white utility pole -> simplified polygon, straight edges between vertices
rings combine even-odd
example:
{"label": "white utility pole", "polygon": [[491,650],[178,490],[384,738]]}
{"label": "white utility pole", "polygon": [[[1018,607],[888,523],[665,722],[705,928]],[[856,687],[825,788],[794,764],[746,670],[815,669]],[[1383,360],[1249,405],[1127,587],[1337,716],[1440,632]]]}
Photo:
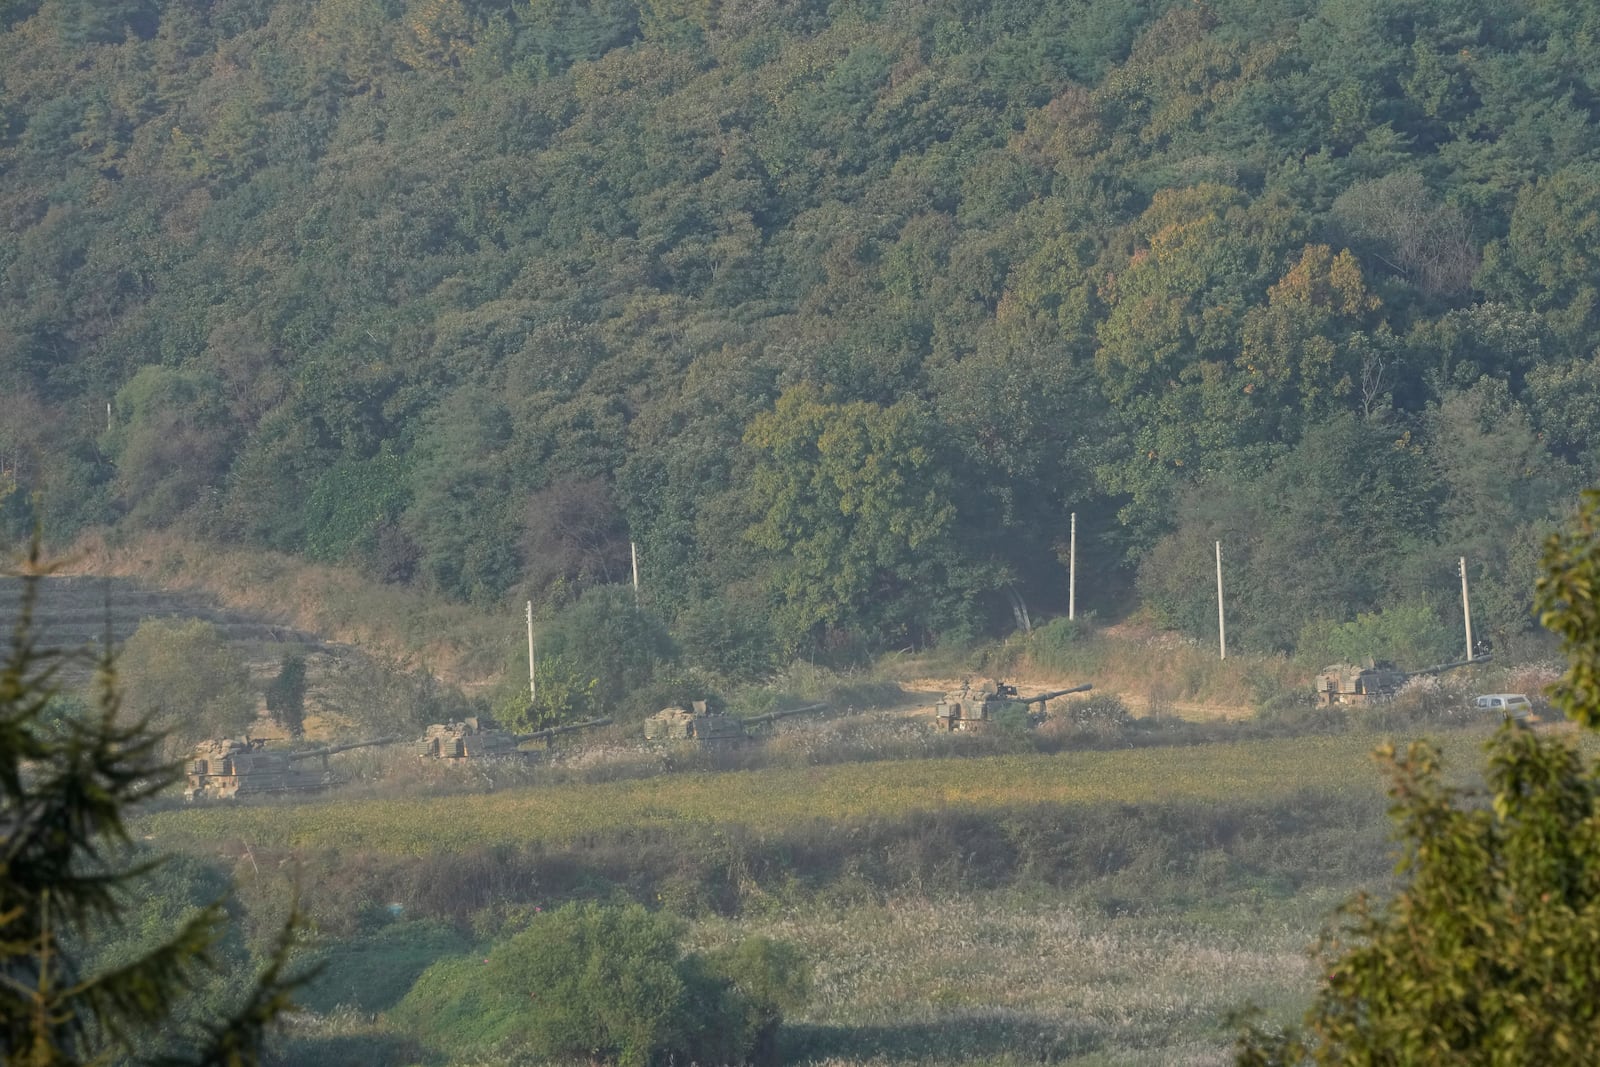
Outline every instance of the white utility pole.
{"label": "white utility pole", "polygon": [[638,557],[636,543],[630,540],[630,549],[632,565],[632,577],[633,589],[635,594],[636,606],[639,599],[639,580]]}
{"label": "white utility pole", "polygon": [[1071,525],[1069,559],[1069,620],[1073,620],[1075,616],[1075,586],[1076,564],[1076,515],[1074,511],[1071,515]]}
{"label": "white utility pole", "polygon": [[533,616],[531,600],[528,600],[526,610],[528,653],[529,662],[530,702],[536,701],[536,668],[533,627]]}
{"label": "white utility pole", "polygon": [[1468,584],[1464,557],[1460,557],[1458,566],[1461,580],[1467,654],[1465,658],[1469,661],[1474,660],[1474,651],[1468,594]]}
{"label": "white utility pole", "polygon": [[1216,543],[1216,568],[1220,658],[1226,660],[1225,618],[1224,611],[1222,570],[1220,548],[1220,539]]}

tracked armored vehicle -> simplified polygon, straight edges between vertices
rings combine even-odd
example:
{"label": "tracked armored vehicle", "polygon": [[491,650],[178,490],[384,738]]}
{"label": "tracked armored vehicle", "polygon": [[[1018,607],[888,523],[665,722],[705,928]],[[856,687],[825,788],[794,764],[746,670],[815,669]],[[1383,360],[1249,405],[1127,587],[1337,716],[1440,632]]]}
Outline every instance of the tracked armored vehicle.
{"label": "tracked armored vehicle", "polygon": [[[185,799],[190,801],[229,799],[261,795],[316,792],[332,784],[328,772],[327,757],[347,750],[395,743],[400,738],[380,738],[297,752],[266,749],[264,739],[214,739],[198,746],[186,769]],[[322,758],[321,766],[301,765],[316,758]]]}
{"label": "tracked armored vehicle", "polygon": [[1400,670],[1390,663],[1368,661],[1367,665],[1336,664],[1326,667],[1318,674],[1316,682],[1316,701],[1319,706],[1360,705],[1389,700],[1412,678],[1437,675],[1456,668],[1490,662],[1492,656],[1486,654],[1469,660],[1454,661],[1408,672]]}
{"label": "tracked armored vehicle", "polygon": [[644,734],[646,741],[690,741],[713,747],[733,745],[745,738],[746,732],[743,724],[738,718],[710,710],[706,700],[692,701],[689,707],[675,706],[665,708],[644,721]]}
{"label": "tracked armored vehicle", "polygon": [[1015,687],[995,679],[986,679],[976,683],[964,683],[960,689],[950,691],[943,700],[935,705],[935,728],[950,732],[959,731],[974,732],[984,730],[1007,708],[1017,708],[1031,719],[1035,716],[1029,713],[1029,706],[1037,703],[1042,713],[1045,702],[1058,697],[1093,690],[1091,683],[1023,698]]}

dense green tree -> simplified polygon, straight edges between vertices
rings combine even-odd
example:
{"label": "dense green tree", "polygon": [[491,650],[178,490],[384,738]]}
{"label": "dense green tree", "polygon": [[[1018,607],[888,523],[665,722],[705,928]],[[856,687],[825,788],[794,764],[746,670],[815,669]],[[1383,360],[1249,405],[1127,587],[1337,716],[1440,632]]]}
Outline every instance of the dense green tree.
{"label": "dense green tree", "polygon": [[1246,380],[1242,390],[1251,397],[1257,427],[1280,439],[1295,439],[1303,430],[1305,421],[1347,409],[1359,383],[1364,348],[1353,334],[1368,323],[1380,302],[1368,293],[1356,261],[1347,249],[1335,255],[1327,245],[1306,246],[1296,263],[1269,289],[1267,305],[1253,308],[1245,315],[1236,366]]}
{"label": "dense green tree", "polygon": [[658,672],[676,662],[680,653],[663,623],[638,601],[629,586],[592,587],[574,604],[557,614],[539,637],[539,655],[549,661],[552,674],[550,699],[554,701],[557,690],[575,693],[570,709],[548,703],[541,696],[541,714],[547,717],[562,716],[591,708],[603,714],[657,710],[630,706],[630,698],[646,688]]}
{"label": "dense green tree", "polygon": [[211,504],[211,491],[220,482],[233,446],[218,381],[207,372],[147,366],[117,393],[116,412],[102,439],[116,466],[118,495],[134,521],[155,525],[170,525],[195,506]]}
{"label": "dense green tree", "polygon": [[[510,492],[508,447],[512,432],[505,407],[483,390],[464,390],[441,407],[418,446],[416,458],[410,469],[411,506],[406,511],[403,525],[420,552],[420,570],[435,587],[447,593],[490,604],[514,583],[518,565],[516,528]],[[380,481],[373,486],[381,493],[393,492]]]}
{"label": "dense green tree", "polygon": [[122,40],[129,35],[148,37],[154,34],[157,21],[157,6],[148,0],[57,0],[53,7],[58,24],[57,31],[63,43],[74,47]]}
{"label": "dense green tree", "polygon": [[1222,540],[1230,604],[1229,635],[1258,648],[1289,648],[1306,623],[1319,619],[1342,623],[1424,592],[1415,570],[1431,560],[1441,574],[1447,562],[1428,536],[1435,527],[1439,493],[1424,450],[1409,433],[1387,421],[1340,414],[1309,430],[1299,448],[1282,456],[1269,472],[1237,471],[1217,475],[1192,492],[1180,508],[1178,528],[1159,542],[1139,570],[1140,589],[1167,622],[1194,630],[1215,632],[1215,594],[1193,576],[1206,572],[1215,541]]}
{"label": "dense green tree", "polygon": [[[1391,410],[1431,450],[1426,414],[1489,376],[1526,410],[1538,449],[1580,463],[1594,448],[1586,368],[1600,342],[1591,297],[1600,25],[1577,0],[1177,4],[1154,0],[950,0],[890,18],[874,4],[592,0],[225,0],[216,4],[15,0],[0,6],[0,374],[0,451],[24,455],[0,519],[19,532],[41,514],[57,537],[100,522],[165,525],[347,563],[489,606],[527,592],[556,604],[615,573],[623,530],[642,550],[652,608],[671,620],[703,601],[745,609],[763,588],[785,605],[785,648],[827,639],[880,648],[1022,622],[1015,593],[1058,586],[1060,528],[1067,511],[1098,517],[1091,548],[1120,584],[1174,531],[1196,486],[1225,493],[1306,448],[1316,429],[1348,413],[1370,421]],[[862,426],[901,422],[923,518],[954,508],[916,548],[860,527],[859,560],[826,574],[823,534],[785,533],[814,572],[743,533],[752,525],[752,473],[773,463],[743,435],[786,388],[809,382]],[[528,514],[578,485],[604,487],[604,548],[579,551]],[[1543,513],[1477,579],[1518,600]],[[1399,565],[1382,537],[1341,565],[1431,588],[1425,552]],[[1456,545],[1465,506],[1429,512],[1421,542]],[[736,655],[733,630],[717,624],[704,653]],[[1161,617],[1203,628],[1205,616],[1162,604]],[[1308,622],[1283,613],[1280,645]]]}
{"label": "dense green tree", "polygon": [[947,469],[940,461],[934,424],[921,406],[905,402],[890,406],[830,403],[812,386],[798,386],[783,393],[773,410],[754,419],[744,441],[758,458],[749,484],[750,539],[776,558],[772,588],[780,631],[791,650],[823,639],[829,630],[862,627],[877,639],[921,641],[947,627],[963,626],[963,600],[981,591],[978,575],[965,571],[956,552],[954,488]]}
{"label": "dense green tree", "polygon": [[597,713],[596,694],[600,681],[598,677],[585,674],[570,655],[545,649],[536,659],[534,678],[535,685],[532,693],[523,677],[524,666],[520,663],[514,669],[507,671],[492,704],[494,720],[512,730],[531,732],[588,718]]}
{"label": "dense green tree", "polygon": [[398,522],[408,501],[408,467],[405,461],[386,450],[368,460],[343,459],[319,474],[304,501],[304,521],[306,553],[312,559],[327,562],[350,560],[376,560],[381,532]]}
{"label": "dense green tree", "polygon": [[1561,364],[1547,363],[1535,368],[1528,374],[1526,403],[1541,441],[1559,458],[1578,464],[1581,469],[1594,469],[1600,439],[1595,436],[1595,427],[1600,425],[1600,353],[1589,358]]}
{"label": "dense green tree", "polygon": [[1591,165],[1567,167],[1524,189],[1518,197],[1504,244],[1494,246],[1484,268],[1486,286],[1493,292],[1516,298],[1547,314],[1560,334],[1588,346],[1600,341],[1600,293],[1594,281],[1600,261],[1600,169]]}
{"label": "dense green tree", "polygon": [[1550,454],[1538,439],[1524,408],[1512,399],[1504,382],[1484,378],[1469,390],[1447,395],[1428,415],[1429,453],[1443,492],[1437,531],[1445,559],[1467,557],[1471,582],[1475,627],[1479,633],[1503,638],[1529,628],[1533,621],[1529,591],[1537,577],[1537,549],[1558,513],[1568,505],[1577,483],[1575,472]]}
{"label": "dense green tree", "polygon": [[1278,273],[1280,255],[1297,230],[1293,217],[1268,200],[1251,206],[1241,190],[1208,183],[1158,193],[1133,230],[1137,244],[1101,287],[1109,309],[1099,325],[1095,360],[1107,398],[1123,417],[1122,440],[1114,461],[1101,467],[1104,488],[1133,498],[1124,516],[1148,529],[1153,506],[1168,496],[1186,473],[1197,475],[1216,468],[1274,433],[1252,414],[1250,370],[1235,367],[1245,312]]}
{"label": "dense green tree", "polygon": [[1296,649],[1303,661],[1315,666],[1334,663],[1364,664],[1370,661],[1389,661],[1409,670],[1462,658],[1462,631],[1454,625],[1447,625],[1434,604],[1424,599],[1368,613],[1358,613],[1353,620],[1342,622],[1322,620],[1306,627],[1299,636]]}

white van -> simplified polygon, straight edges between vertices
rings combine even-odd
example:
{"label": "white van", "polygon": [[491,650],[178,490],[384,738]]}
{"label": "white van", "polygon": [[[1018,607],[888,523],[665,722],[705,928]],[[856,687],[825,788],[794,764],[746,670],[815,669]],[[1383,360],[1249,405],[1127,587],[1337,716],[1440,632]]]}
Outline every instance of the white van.
{"label": "white van", "polygon": [[1487,694],[1478,696],[1475,700],[1475,707],[1480,710],[1496,712],[1514,720],[1521,724],[1530,724],[1538,721],[1528,697],[1523,694]]}

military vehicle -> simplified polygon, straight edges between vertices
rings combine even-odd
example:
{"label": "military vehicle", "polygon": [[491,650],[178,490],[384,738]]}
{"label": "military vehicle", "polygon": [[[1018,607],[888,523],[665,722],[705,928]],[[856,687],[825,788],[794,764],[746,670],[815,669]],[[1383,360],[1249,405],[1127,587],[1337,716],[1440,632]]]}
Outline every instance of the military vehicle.
{"label": "military vehicle", "polygon": [[707,701],[692,701],[690,707],[674,706],[663,709],[645,720],[644,733],[646,741],[689,741],[712,747],[726,747],[749,738],[749,729],[795,715],[826,709],[829,705],[821,703],[770,712],[747,718],[742,718],[710,710]]}
{"label": "military vehicle", "polygon": [[1364,666],[1341,664],[1330,665],[1318,674],[1316,682],[1316,703],[1322,706],[1345,705],[1361,705],[1391,699],[1407,681],[1416,677],[1433,676],[1455,668],[1489,662],[1493,657],[1487,654],[1470,659],[1440,664],[1414,671],[1401,671],[1391,663],[1370,661]]}
{"label": "military vehicle", "polygon": [[522,744],[539,740],[547,740],[568,732],[608,725],[612,721],[609,717],[558,726],[523,734],[515,734],[497,726],[491,720],[470,717],[461,721],[430,725],[419,743],[421,757],[453,762],[496,757],[518,755]]}
{"label": "military vehicle", "polygon": [[1030,705],[1038,704],[1042,713],[1045,702],[1058,697],[1093,690],[1091,683],[1023,698],[1019,696],[1017,687],[994,679],[986,679],[974,684],[964,681],[960,689],[950,691],[943,700],[935,705],[935,727],[947,731],[982,731],[1002,711],[1009,707],[1018,708],[1032,720],[1036,717],[1026,711]]}
{"label": "military vehicle", "polygon": [[[215,739],[199,745],[187,767],[185,800],[211,800],[280,793],[319,791],[332,783],[327,772],[327,757],[348,750],[396,743],[401,738],[388,737],[295,752],[266,749],[264,739]],[[302,762],[319,757],[324,761],[320,768],[300,766]]]}

